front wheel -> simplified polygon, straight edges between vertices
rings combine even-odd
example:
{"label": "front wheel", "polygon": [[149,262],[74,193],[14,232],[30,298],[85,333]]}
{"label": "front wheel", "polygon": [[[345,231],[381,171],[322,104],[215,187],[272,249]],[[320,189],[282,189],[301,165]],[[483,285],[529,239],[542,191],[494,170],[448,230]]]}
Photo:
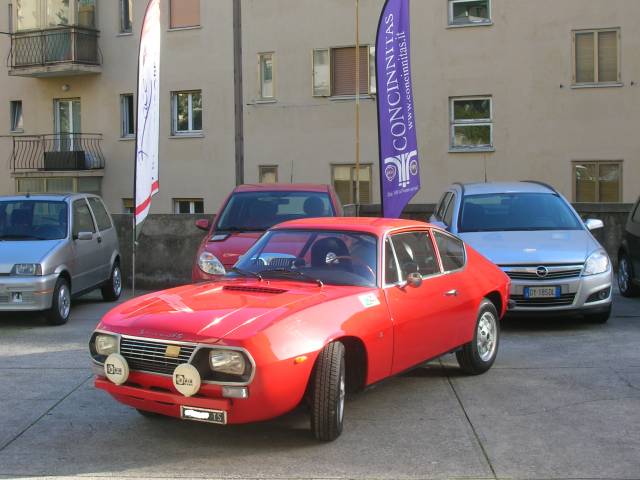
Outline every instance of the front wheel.
{"label": "front wheel", "polygon": [[122,290],[122,275],[120,267],[117,262],[113,267],[109,280],[102,286],[101,290],[102,296],[105,301],[114,301],[118,300],[121,294]]}
{"label": "front wheel", "polygon": [[49,325],[57,326],[66,324],[70,317],[71,301],[71,294],[69,284],[66,279],[60,277],[57,281],[53,293],[52,305],[46,314],[46,320]]}
{"label": "front wheel", "polygon": [[472,375],[479,375],[489,370],[495,361],[497,354],[499,343],[500,329],[496,307],[488,299],[484,299],[480,306],[478,314],[473,341],[465,345],[456,354],[457,359],[461,369],[466,373]]}
{"label": "front wheel", "polygon": [[624,253],[620,255],[618,273],[617,277],[620,294],[626,297],[635,297],[640,295],[640,288],[633,284],[634,278],[633,266],[629,257]]}
{"label": "front wheel", "polygon": [[322,441],[332,441],[339,437],[343,428],[345,397],[345,346],[339,342],[333,342],[326,346],[320,353],[315,365],[312,383],[311,406],[311,428],[315,437]]}

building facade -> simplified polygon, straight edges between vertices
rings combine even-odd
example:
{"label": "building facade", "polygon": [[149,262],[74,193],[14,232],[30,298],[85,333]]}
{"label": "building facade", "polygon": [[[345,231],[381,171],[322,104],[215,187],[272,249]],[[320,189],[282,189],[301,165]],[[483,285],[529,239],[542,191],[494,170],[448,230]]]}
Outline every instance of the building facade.
{"label": "building facade", "polygon": [[[415,198],[415,203],[435,203],[447,184],[458,181],[533,179],[550,183],[574,202],[633,202],[640,193],[640,146],[634,131],[639,122],[640,61],[634,53],[640,45],[640,34],[632,22],[640,13],[638,0],[535,0],[413,0],[412,5],[412,63],[423,188]],[[12,0],[0,12],[0,25],[11,34],[2,38],[9,58],[0,77],[0,145],[6,154],[0,179],[0,193],[75,190],[101,192],[113,213],[131,209],[135,125],[133,115],[138,41],[146,0]],[[299,182],[334,183],[344,203],[355,202],[355,1],[342,0],[241,0],[244,181],[248,182]],[[152,213],[215,211],[236,182],[236,129],[233,0],[162,0],[163,22],[161,88],[160,192],[152,207]],[[373,48],[378,18],[384,0],[360,0],[361,203],[379,203],[378,151]]]}

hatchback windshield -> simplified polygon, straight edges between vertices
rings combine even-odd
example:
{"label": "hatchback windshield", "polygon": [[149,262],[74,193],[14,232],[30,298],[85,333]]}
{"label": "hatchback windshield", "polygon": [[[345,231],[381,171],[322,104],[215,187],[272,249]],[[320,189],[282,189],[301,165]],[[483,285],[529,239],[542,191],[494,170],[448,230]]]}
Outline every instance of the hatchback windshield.
{"label": "hatchback windshield", "polygon": [[261,278],[280,278],[297,281],[338,285],[363,286],[371,287],[376,285],[377,273],[377,241],[374,235],[358,233],[324,231],[278,230],[269,232],[261,238],[237,264],[231,275],[250,276]]}
{"label": "hatchback windshield", "polygon": [[68,221],[67,206],[66,202],[38,200],[17,200],[0,202],[0,240],[54,240],[66,238],[68,230]]}
{"label": "hatchback windshield", "polygon": [[244,192],[233,194],[221,215],[216,227],[216,231],[264,231],[277,224],[285,221],[310,217],[327,217],[335,215],[328,193],[316,192]]}
{"label": "hatchback windshield", "polygon": [[583,229],[580,221],[561,197],[553,194],[525,193],[501,193],[499,194],[475,195],[465,197],[462,206],[460,232],[511,231],[564,230],[576,230]]}

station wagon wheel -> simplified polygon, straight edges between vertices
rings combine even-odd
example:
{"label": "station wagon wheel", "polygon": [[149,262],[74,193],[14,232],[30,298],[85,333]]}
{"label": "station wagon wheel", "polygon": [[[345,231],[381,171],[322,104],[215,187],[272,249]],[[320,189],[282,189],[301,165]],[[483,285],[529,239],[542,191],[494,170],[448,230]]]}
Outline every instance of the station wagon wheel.
{"label": "station wagon wheel", "polygon": [[473,340],[456,353],[457,360],[462,370],[467,374],[476,375],[483,373],[490,369],[494,362],[496,357],[499,343],[500,329],[497,310],[493,303],[487,299],[484,299],[480,306],[477,318],[476,326]]}
{"label": "station wagon wheel", "polygon": [[66,279],[60,277],[57,281],[53,291],[52,304],[51,308],[46,313],[47,324],[56,326],[66,324],[70,316],[71,302],[71,294],[69,284]]}
{"label": "station wagon wheel", "polygon": [[111,275],[108,281],[102,286],[101,291],[104,301],[114,301],[118,300],[122,292],[122,275],[120,267],[118,263],[115,263],[112,269]]}
{"label": "station wagon wheel", "polygon": [[316,362],[312,379],[311,412],[311,428],[316,438],[322,441],[332,441],[339,437],[343,428],[346,387],[345,370],[345,346],[339,342],[333,342],[326,346],[320,353]]}
{"label": "station wagon wheel", "polygon": [[617,278],[620,291],[621,294],[626,297],[634,297],[640,295],[640,289],[636,286],[633,283],[634,274],[632,265],[630,259],[626,254],[622,253],[619,259],[619,265]]}

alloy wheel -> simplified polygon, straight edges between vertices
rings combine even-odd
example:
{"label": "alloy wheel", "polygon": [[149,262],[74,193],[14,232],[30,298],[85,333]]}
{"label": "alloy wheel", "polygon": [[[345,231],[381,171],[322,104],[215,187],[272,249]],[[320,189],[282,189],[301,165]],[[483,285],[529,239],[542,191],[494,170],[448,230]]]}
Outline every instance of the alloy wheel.
{"label": "alloy wheel", "polygon": [[60,286],[58,293],[58,310],[61,318],[65,319],[69,316],[70,312],[71,300],[70,295],[69,288],[64,284]]}
{"label": "alloy wheel", "polygon": [[477,336],[477,346],[478,354],[482,361],[486,362],[492,359],[495,352],[497,344],[497,322],[495,316],[490,312],[485,312],[481,317],[478,323]]}

